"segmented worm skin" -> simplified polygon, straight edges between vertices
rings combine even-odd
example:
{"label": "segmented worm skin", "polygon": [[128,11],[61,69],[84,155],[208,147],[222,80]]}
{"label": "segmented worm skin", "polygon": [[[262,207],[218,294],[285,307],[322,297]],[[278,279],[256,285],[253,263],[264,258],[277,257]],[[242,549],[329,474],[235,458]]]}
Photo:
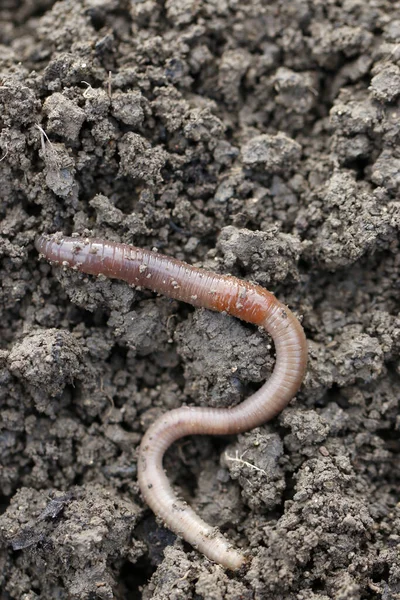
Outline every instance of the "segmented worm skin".
{"label": "segmented worm skin", "polygon": [[247,431],[264,423],[279,413],[297,392],[305,373],[307,358],[307,346],[303,328],[289,309],[278,301],[271,293],[259,286],[233,277],[217,274],[193,267],[178,260],[136,247],[102,240],[60,236],[56,234],[52,236],[40,235],[35,244],[38,252],[51,262],[94,275],[104,274],[196,306],[227,313],[245,321],[264,327],[273,338],[276,354],[275,368],[269,380],[254,394],[233,408],[180,407],[160,416],[150,427],[144,436],[140,447],[138,463],[138,478],[141,491],[146,502],[168,527],[209,558],[227,568],[237,571],[246,561],[245,555],[231,546],[227,539],[215,528],[207,524],[183,501],[177,498],[164,472],[162,464],[164,453],[175,440],[184,436],[196,434],[226,435]]}

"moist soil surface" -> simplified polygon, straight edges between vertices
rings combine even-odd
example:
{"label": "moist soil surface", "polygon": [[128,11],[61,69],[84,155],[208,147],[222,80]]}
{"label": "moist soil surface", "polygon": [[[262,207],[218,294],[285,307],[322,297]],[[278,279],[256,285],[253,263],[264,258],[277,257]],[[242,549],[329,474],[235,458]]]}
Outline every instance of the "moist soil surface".
{"label": "moist soil surface", "polygon": [[[142,0],[2,0],[0,7],[0,502],[0,600],[68,599],[343,600],[400,599],[399,321],[400,133],[400,3],[396,1],[334,0]],[[38,233],[76,233],[153,248],[197,266],[254,281],[270,289],[302,319],[309,343],[309,369],[297,398],[272,422],[235,438],[187,437],[174,445],[165,458],[166,471],[181,495],[250,557],[247,568],[239,575],[224,571],[165,529],[144,504],[137,483],[137,452],[143,433],[159,414],[181,405],[233,407],[269,377],[274,365],[274,346],[264,332],[222,314],[216,314],[132,288],[127,284],[56,268],[39,259],[33,243]]]}

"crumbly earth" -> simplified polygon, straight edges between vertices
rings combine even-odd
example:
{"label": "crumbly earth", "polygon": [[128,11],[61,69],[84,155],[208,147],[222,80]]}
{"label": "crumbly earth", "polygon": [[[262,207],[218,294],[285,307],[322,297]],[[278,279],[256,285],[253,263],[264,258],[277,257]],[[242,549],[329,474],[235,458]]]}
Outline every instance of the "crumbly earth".
{"label": "crumbly earth", "polygon": [[[363,600],[400,598],[400,453],[398,404],[400,376],[399,266],[400,184],[400,2],[396,0],[165,0],[2,0],[0,8],[0,600],[166,600]],[[162,527],[142,502],[136,479],[137,449],[144,431],[157,415],[183,403],[229,407],[253,391],[273,369],[273,348],[264,333],[232,319],[129,288],[124,283],[57,270],[39,259],[32,243],[40,232],[86,233],[151,248],[221,273],[230,273],[267,286],[302,318],[309,342],[309,369],[297,399],[274,421],[235,438],[186,438],[172,447],[165,460],[170,478],[199,512],[250,555],[248,569],[236,575],[220,569]]]}

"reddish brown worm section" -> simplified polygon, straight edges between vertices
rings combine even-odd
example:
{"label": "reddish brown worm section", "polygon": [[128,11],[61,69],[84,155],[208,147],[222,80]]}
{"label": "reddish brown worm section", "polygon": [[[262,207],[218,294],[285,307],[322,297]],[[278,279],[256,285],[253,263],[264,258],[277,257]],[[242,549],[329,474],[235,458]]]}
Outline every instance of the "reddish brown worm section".
{"label": "reddish brown worm section", "polygon": [[209,558],[227,568],[237,571],[246,561],[245,554],[234,548],[217,529],[205,523],[187,504],[176,496],[163,469],[163,457],[170,444],[184,436],[198,434],[226,435],[247,431],[264,423],[279,413],[295,395],[303,379],[307,361],[307,344],[303,329],[293,313],[269,292],[260,286],[229,276],[221,275],[194,267],[175,259],[129,245],[101,240],[62,236],[57,234],[51,236],[41,235],[35,243],[38,252],[51,262],[94,275],[102,275],[123,280],[138,287],[146,288],[192,305],[226,313],[264,328],[273,338],[276,354],[275,368],[269,380],[256,392],[234,408],[180,407],[160,416],[150,427],[144,436],[140,448],[138,462],[138,478],[141,491],[146,502],[158,517],[172,530]]}

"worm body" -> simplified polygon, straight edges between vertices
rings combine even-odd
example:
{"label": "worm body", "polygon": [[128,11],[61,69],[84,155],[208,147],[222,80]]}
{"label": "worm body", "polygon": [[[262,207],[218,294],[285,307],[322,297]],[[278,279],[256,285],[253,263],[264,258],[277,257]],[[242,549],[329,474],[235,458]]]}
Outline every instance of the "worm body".
{"label": "worm body", "polygon": [[303,329],[293,313],[264,288],[236,278],[205,271],[164,255],[124,244],[92,239],[65,237],[56,234],[52,236],[40,236],[35,243],[38,252],[50,261],[93,275],[103,274],[193,305],[227,313],[248,322],[264,327],[273,338],[276,354],[275,368],[269,380],[254,394],[233,408],[214,409],[199,407],[181,407],[159,417],[150,427],[144,436],[140,447],[138,463],[138,478],[141,491],[146,502],[168,527],[213,561],[233,570],[239,569],[246,561],[244,554],[234,548],[218,530],[208,525],[183,501],[176,497],[164,472],[162,464],[164,453],[174,441],[184,436],[196,434],[210,434],[223,435],[243,432],[259,426],[276,415],[287,405],[299,388],[305,372],[307,360],[307,344]]}

